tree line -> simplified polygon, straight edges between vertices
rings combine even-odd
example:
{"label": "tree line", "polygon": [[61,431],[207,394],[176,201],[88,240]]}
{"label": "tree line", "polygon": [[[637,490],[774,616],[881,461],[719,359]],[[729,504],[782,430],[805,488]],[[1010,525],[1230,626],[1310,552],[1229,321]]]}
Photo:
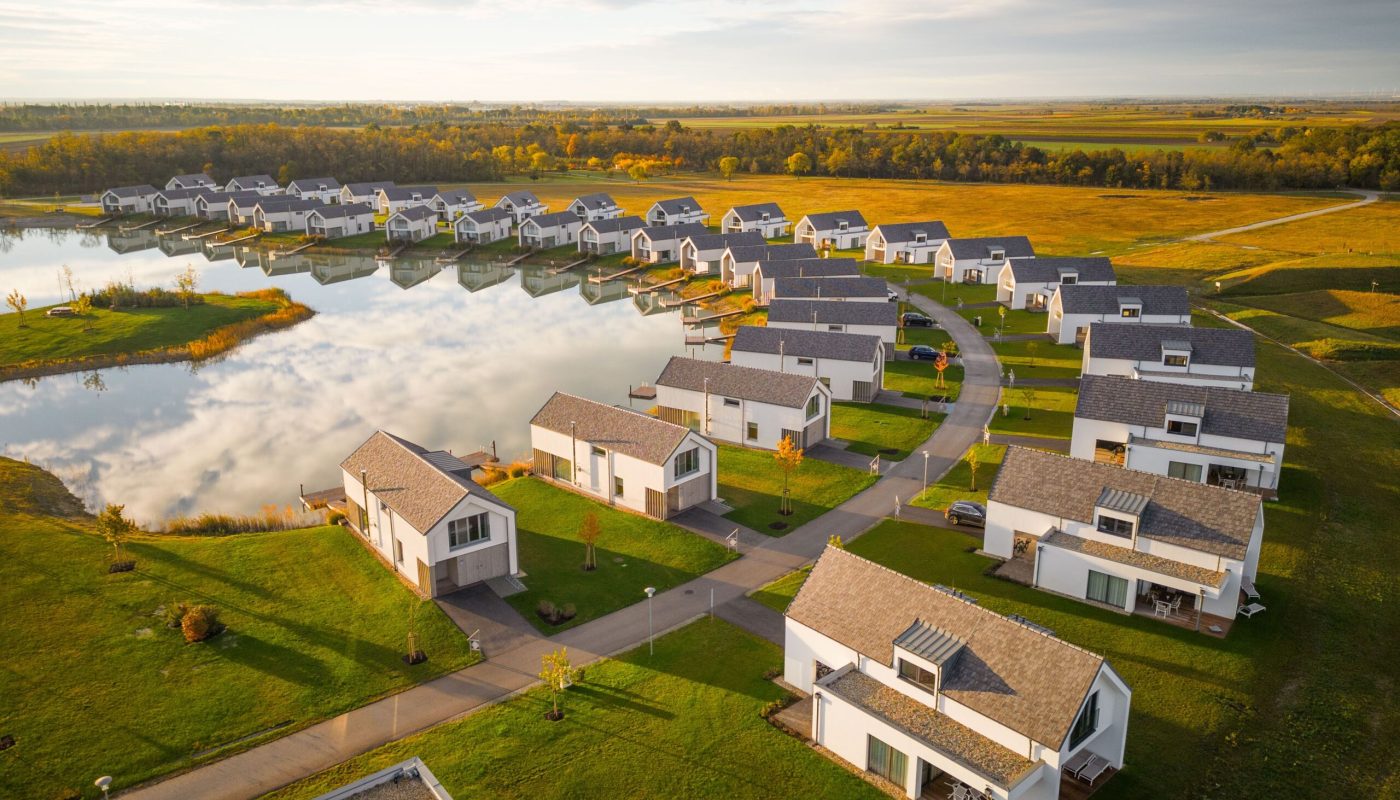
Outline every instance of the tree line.
{"label": "tree line", "polygon": [[171,174],[206,171],[219,180],[242,174],[272,173],[281,181],[329,174],[344,182],[391,178],[401,183],[487,181],[573,169],[620,169],[638,180],[661,171],[692,170],[847,177],[900,178],[1195,190],[1224,189],[1263,190],[1332,188],[1340,185],[1400,190],[1400,123],[1342,128],[1281,128],[1266,147],[1247,137],[1227,147],[1193,150],[1044,150],[997,135],[971,135],[948,132],[921,133],[793,125],[725,131],[689,128],[674,120],[662,125],[585,126],[574,122],[443,124],[349,129],[268,124],[199,127],[176,132],[142,131],[102,134],[61,134],[25,151],[0,153],[0,194],[14,196],[95,192],[111,186],[145,183],[161,186]]}

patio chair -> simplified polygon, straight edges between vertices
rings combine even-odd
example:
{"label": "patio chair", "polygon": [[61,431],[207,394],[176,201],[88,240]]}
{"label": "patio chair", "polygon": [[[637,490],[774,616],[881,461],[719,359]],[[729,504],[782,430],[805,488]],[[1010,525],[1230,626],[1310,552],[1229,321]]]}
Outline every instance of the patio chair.
{"label": "patio chair", "polygon": [[1089,763],[1093,755],[1089,750],[1085,749],[1080,751],[1062,766],[1062,770],[1075,778],[1081,770]]}
{"label": "patio chair", "polygon": [[1171,602],[1170,605],[1170,610],[1174,615],[1179,609],[1183,600],[1183,595],[1177,594]]}
{"label": "patio chair", "polygon": [[1171,604],[1165,601],[1158,600],[1154,602],[1154,615],[1165,618],[1169,616],[1172,608]]}
{"label": "patio chair", "polygon": [[1265,606],[1258,603],[1248,603],[1250,604],[1241,606],[1238,610],[1239,614],[1248,618],[1253,616],[1266,610]]}
{"label": "patio chair", "polygon": [[1080,770],[1076,777],[1092,786],[1097,779],[1102,776],[1104,772],[1108,770],[1111,764],[1108,760],[1096,754],[1092,754],[1088,763]]}

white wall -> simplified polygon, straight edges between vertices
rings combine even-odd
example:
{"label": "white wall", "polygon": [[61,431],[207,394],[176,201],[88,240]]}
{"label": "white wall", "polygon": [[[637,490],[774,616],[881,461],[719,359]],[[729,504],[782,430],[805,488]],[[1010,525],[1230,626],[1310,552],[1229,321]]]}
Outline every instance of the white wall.
{"label": "white wall", "polygon": [[767,327],[773,328],[795,330],[811,330],[841,332],[855,334],[880,336],[881,340],[889,344],[895,344],[898,326],[894,325],[869,325],[818,323],[814,326],[809,322],[775,322],[770,319],[767,323]]}
{"label": "white wall", "polygon": [[[709,394],[710,420],[708,429],[703,428],[705,396],[702,392],[663,386],[657,386],[657,405],[689,411],[701,416],[701,434],[710,438],[763,449],[776,450],[784,430],[802,431],[811,422],[822,419],[825,437],[830,436],[830,398],[822,391],[822,413],[809,422],[805,417],[805,408],[793,408],[739,399],[739,407],[726,405],[724,396],[713,393]],[[758,438],[752,441],[746,438],[747,423],[754,422],[758,424]]]}
{"label": "white wall", "polygon": [[[571,461],[577,466],[575,487],[610,504],[614,504],[646,514],[646,489],[652,489],[664,493],[673,486],[696,479],[707,480],[709,484],[708,499],[714,499],[717,490],[716,446],[694,433],[689,434],[663,464],[657,465],[619,453],[602,444],[604,455],[594,454],[592,443],[582,439],[575,441],[569,436],[532,424],[531,429],[532,447]],[[673,460],[677,454],[692,448],[700,449],[700,470],[679,479],[674,477]],[[614,494],[614,477],[623,478],[623,495]],[[570,452],[576,452],[576,457],[571,457]]]}
{"label": "white wall", "polygon": [[[1163,476],[1169,475],[1169,462],[1201,465],[1202,469],[1200,483],[1207,483],[1210,464],[1245,468],[1248,485],[1277,490],[1285,444],[1201,433],[1193,437],[1168,433],[1165,428],[1135,425],[1075,416],[1073,423],[1070,453],[1075,458],[1093,460],[1096,441],[1103,440],[1129,444],[1124,467]],[[1272,463],[1264,464],[1252,459],[1154,447],[1144,442],[1128,443],[1131,437],[1190,444],[1262,455],[1272,455]]]}
{"label": "white wall", "polygon": [[1253,367],[1233,367],[1195,363],[1194,359],[1185,367],[1174,367],[1165,365],[1156,360],[1113,359],[1094,356],[1091,337],[1085,343],[1082,365],[1082,374],[1119,376],[1187,385],[1220,387],[1252,391],[1255,371]]}
{"label": "white wall", "polygon": [[[855,400],[854,387],[856,381],[873,383],[873,392],[878,392],[883,386],[883,350],[879,351],[870,362],[845,361],[826,358],[813,358],[733,350],[731,354],[731,363],[739,365],[793,374],[817,377],[825,381],[831,390],[833,399],[843,401]],[[801,361],[811,361],[807,365]]]}

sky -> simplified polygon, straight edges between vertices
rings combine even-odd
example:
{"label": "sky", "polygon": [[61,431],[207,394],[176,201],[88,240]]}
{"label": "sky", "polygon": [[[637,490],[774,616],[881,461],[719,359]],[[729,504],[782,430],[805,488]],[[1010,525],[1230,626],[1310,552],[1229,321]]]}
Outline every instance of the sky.
{"label": "sky", "polygon": [[691,103],[695,102],[1072,97],[1296,96],[1358,93],[1400,94],[1400,3],[1395,0],[1037,0],[348,0],[0,0],[0,96],[7,99],[110,98]]}

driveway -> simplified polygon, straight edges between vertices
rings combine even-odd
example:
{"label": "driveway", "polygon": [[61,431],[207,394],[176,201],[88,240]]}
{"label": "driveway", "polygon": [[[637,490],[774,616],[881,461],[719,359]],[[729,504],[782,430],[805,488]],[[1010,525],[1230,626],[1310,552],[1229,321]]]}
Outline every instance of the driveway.
{"label": "driveway", "polygon": [[487,657],[514,649],[544,637],[511,606],[485,584],[479,584],[437,598],[436,603],[466,635],[476,634]]}

